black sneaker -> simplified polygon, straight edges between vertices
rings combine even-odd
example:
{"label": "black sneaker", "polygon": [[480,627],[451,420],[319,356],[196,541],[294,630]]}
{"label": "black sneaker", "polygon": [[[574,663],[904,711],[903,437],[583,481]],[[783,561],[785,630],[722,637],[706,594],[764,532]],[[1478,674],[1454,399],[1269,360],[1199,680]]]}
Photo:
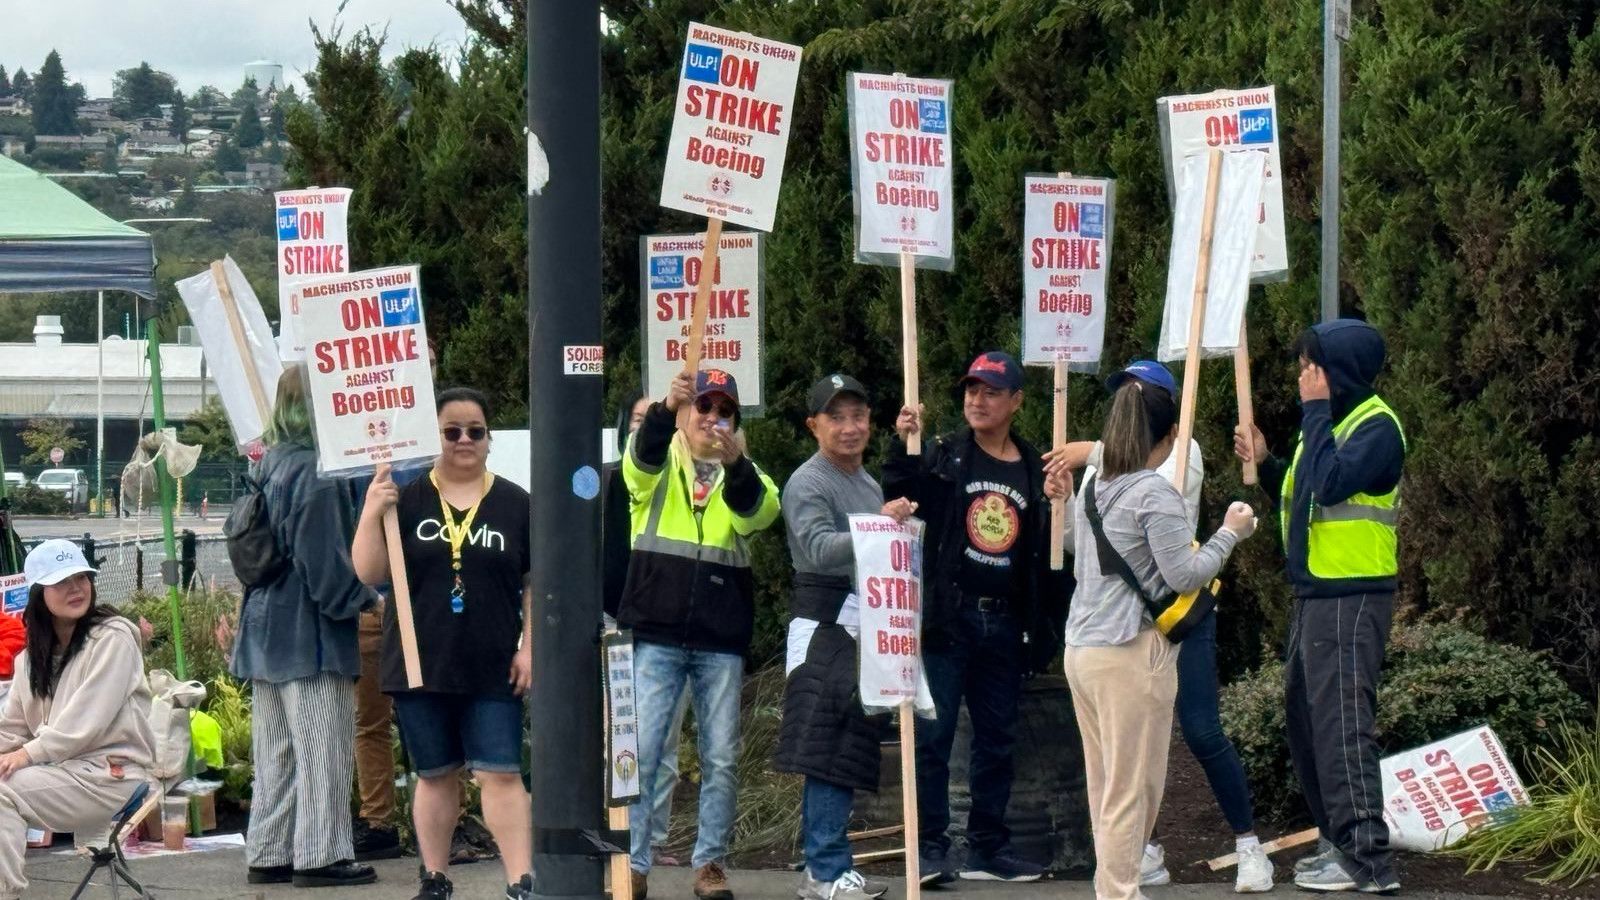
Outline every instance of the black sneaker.
{"label": "black sneaker", "polygon": [[397,830],[393,828],[372,826],[362,819],[358,819],[353,823],[352,834],[355,859],[359,861],[368,861],[400,858],[403,853]]}
{"label": "black sneaker", "polygon": [[1016,856],[1010,849],[1006,848],[989,854],[982,854],[976,851],[969,851],[967,862],[961,869],[960,876],[964,880],[987,881],[997,881],[1011,883],[1037,882],[1044,874],[1044,868]]}
{"label": "black sneaker", "polygon": [[294,870],[291,883],[296,887],[330,887],[360,885],[373,883],[377,880],[375,870],[370,866],[349,861],[339,861],[330,865],[308,870]]}
{"label": "black sneaker", "polygon": [[268,884],[291,883],[293,876],[293,870],[291,865],[284,865],[280,866],[268,866],[264,867],[250,866],[247,873],[247,882],[251,884]]}
{"label": "black sneaker", "polygon": [[533,887],[531,874],[524,874],[517,884],[508,884],[506,889],[505,900],[531,900]]}
{"label": "black sneaker", "polygon": [[453,893],[453,885],[444,873],[438,872],[429,873],[423,869],[420,875],[420,889],[412,900],[451,900]]}
{"label": "black sneaker", "polygon": [[919,848],[919,881],[922,886],[939,886],[951,883],[956,879],[950,867],[946,850],[936,845],[924,845]]}

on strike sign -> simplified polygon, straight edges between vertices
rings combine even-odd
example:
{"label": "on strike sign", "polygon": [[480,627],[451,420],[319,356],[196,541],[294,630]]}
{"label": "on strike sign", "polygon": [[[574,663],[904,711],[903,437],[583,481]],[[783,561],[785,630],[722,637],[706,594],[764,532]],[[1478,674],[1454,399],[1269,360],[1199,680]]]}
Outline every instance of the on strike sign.
{"label": "on strike sign", "polygon": [[[763,323],[762,298],[762,235],[752,232],[724,232],[720,238],[712,288],[707,299],[707,320],[701,358],[731,373],[740,385],[741,403],[748,410],[757,411],[764,405],[761,375]],[[642,238],[642,332],[645,336],[644,365],[647,396],[665,397],[673,377],[683,369],[697,286],[703,277],[701,256],[705,241],[703,234],[649,236]]]}
{"label": "on strike sign", "polygon": [[280,357],[286,360],[304,359],[304,342],[298,330],[301,302],[300,286],[306,279],[350,271],[347,222],[351,189],[335,188],[276,192],[276,230],[278,241],[278,259],[277,264],[280,331]]}
{"label": "on strike sign", "polygon": [[767,231],[772,230],[786,152],[790,114],[799,71],[801,47],[691,22],[688,31],[660,201],[662,206]]}
{"label": "on strike sign", "polygon": [[308,282],[302,286],[301,323],[308,353],[308,373],[320,467],[323,473],[370,469],[377,464],[437,457],[440,445],[416,265],[371,270]]}
{"label": "on strike sign", "polygon": [[1380,761],[1385,802],[1384,817],[1389,829],[1391,846],[1409,850],[1430,851],[1449,846],[1478,828],[1502,822],[1515,814],[1515,808],[1530,803],[1529,796],[1495,732],[1485,725],[1421,747],[1390,756]]}
{"label": "on strike sign", "polygon": [[921,663],[922,541],[924,522],[913,517],[902,523],[883,515],[853,515],[849,516],[855,562],[856,591],[859,602],[859,687],[863,706],[869,709],[892,708],[904,701],[916,701],[922,680]]}
{"label": "on strike sign", "polygon": [[953,211],[951,125],[951,93],[953,81],[850,73],[848,96],[857,238],[856,262],[898,266],[902,250],[916,254],[919,268],[953,269]]}
{"label": "on strike sign", "polygon": [[1023,273],[1023,363],[1046,364],[1065,359],[1073,369],[1096,371],[1103,345],[1107,283],[1112,240],[1114,181],[1107,179],[1042,176],[1027,176],[1025,182]]}
{"label": "on strike sign", "polygon": [[1207,94],[1160,98],[1157,104],[1169,198],[1177,198],[1178,171],[1184,158],[1216,147],[1229,152],[1258,152],[1266,155],[1265,179],[1260,196],[1255,254],[1251,270],[1251,284],[1288,281],[1288,263],[1282,197],[1282,180],[1279,150],[1279,119],[1276,109],[1274,85],[1241,90],[1220,90]]}

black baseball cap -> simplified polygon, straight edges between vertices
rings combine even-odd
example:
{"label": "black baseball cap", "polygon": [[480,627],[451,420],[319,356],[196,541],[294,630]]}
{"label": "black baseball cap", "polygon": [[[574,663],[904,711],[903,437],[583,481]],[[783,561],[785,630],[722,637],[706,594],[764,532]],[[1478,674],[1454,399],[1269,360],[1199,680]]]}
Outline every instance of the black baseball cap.
{"label": "black baseball cap", "polygon": [[1024,378],[1022,369],[1015,357],[1003,351],[989,351],[980,355],[971,363],[967,372],[959,382],[963,387],[971,381],[980,381],[993,387],[1015,393],[1024,388]]}
{"label": "black baseball cap", "polygon": [[848,375],[836,373],[821,379],[812,386],[808,395],[808,413],[814,416],[824,411],[839,395],[851,394],[859,397],[863,403],[871,404],[869,396],[863,385],[856,379]]}

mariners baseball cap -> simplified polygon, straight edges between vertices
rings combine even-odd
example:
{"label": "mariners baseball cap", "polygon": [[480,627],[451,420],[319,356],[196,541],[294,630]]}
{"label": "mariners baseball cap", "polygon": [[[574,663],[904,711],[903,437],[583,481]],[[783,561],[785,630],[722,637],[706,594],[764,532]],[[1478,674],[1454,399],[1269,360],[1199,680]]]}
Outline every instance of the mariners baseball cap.
{"label": "mariners baseball cap", "polygon": [[1024,385],[1024,378],[1020,363],[1011,355],[1003,351],[989,351],[978,356],[971,364],[966,374],[959,382],[963,386],[972,381],[980,381],[993,387],[1012,392],[1021,391]]}
{"label": "mariners baseball cap", "polygon": [[1136,360],[1122,370],[1112,374],[1105,383],[1108,390],[1114,392],[1131,378],[1163,389],[1176,398],[1177,394],[1176,381],[1168,368],[1160,362],[1148,360]]}
{"label": "mariners baseball cap", "polygon": [[863,385],[856,379],[848,375],[834,374],[823,378],[813,385],[808,396],[808,410],[810,415],[816,415],[824,411],[838,396],[848,394],[857,396],[865,403],[870,403],[869,395]]}
{"label": "mariners baseball cap", "polygon": [[29,552],[25,560],[24,573],[29,584],[54,585],[74,575],[82,573],[96,574],[97,570],[90,565],[76,543],[63,539],[50,539],[42,542]]}
{"label": "mariners baseball cap", "polygon": [[696,374],[694,395],[695,399],[712,394],[721,394],[726,396],[737,404],[739,400],[736,378],[722,369],[699,369]]}

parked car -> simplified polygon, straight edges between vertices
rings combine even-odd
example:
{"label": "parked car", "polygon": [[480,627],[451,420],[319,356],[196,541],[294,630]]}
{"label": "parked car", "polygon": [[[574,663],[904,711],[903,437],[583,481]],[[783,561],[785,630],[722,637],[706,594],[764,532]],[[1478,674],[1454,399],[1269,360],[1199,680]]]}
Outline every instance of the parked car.
{"label": "parked car", "polygon": [[88,506],[89,486],[85,472],[81,469],[47,469],[40,473],[35,482],[40,489],[62,494],[66,497],[70,511],[86,510]]}
{"label": "parked car", "polygon": [[4,482],[8,492],[13,491],[26,485],[29,482],[23,473],[16,471],[6,471],[4,474]]}

